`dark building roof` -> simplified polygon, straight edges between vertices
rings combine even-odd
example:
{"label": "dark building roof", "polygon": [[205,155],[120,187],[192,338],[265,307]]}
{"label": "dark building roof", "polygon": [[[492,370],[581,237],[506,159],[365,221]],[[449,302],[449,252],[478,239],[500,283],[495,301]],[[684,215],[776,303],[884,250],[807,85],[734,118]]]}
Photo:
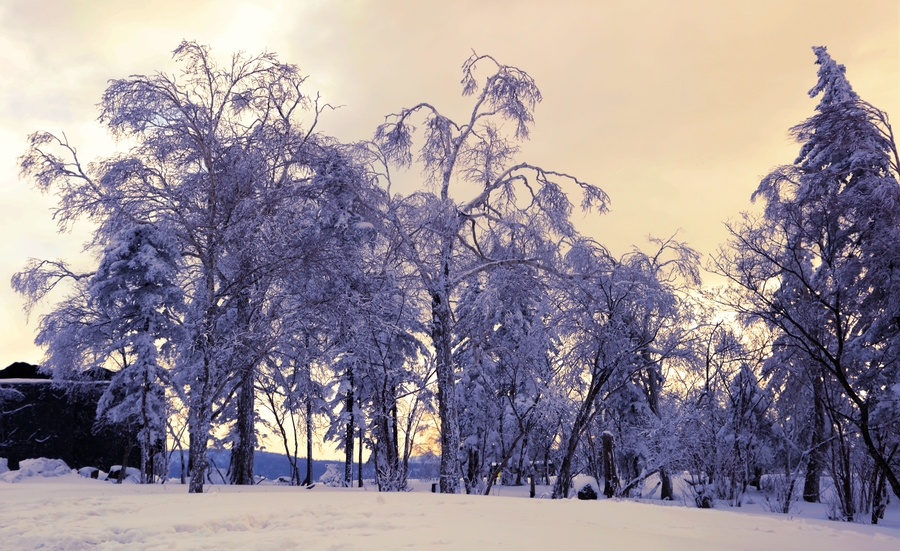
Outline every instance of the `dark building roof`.
{"label": "dark building roof", "polygon": [[50,379],[50,375],[40,373],[39,366],[23,362],[15,362],[4,369],[0,370],[0,379]]}
{"label": "dark building roof", "polygon": [[[52,375],[42,373],[39,366],[23,362],[15,362],[4,369],[0,370],[0,380],[17,379],[27,379],[50,380]],[[96,368],[82,372],[77,379],[79,382],[101,382],[110,381],[114,373],[104,368]]]}
{"label": "dark building roof", "polygon": [[0,387],[15,388],[14,396],[0,404],[0,457],[8,458],[10,469],[18,469],[20,460],[41,457],[61,459],[73,467],[91,466],[107,470],[114,464],[121,464],[126,450],[132,449],[128,464],[135,466],[141,461],[138,447],[128,447],[136,438],[137,427],[96,423],[96,407],[113,373],[102,368],[82,372],[75,381],[54,381],[49,375],[41,374],[38,366],[22,362],[17,362],[0,371]]}

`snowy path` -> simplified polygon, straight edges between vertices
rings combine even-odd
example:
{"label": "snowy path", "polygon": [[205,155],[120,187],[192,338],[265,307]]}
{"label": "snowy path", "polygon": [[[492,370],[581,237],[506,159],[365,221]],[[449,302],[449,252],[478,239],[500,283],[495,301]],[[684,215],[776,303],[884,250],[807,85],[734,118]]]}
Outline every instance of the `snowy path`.
{"label": "snowy path", "polygon": [[50,549],[302,549],[306,550],[379,549],[582,549],[587,547],[607,549],[736,550],[900,550],[900,529],[849,524],[725,510],[701,510],[677,506],[668,507],[621,501],[582,502],[420,493],[382,494],[372,491],[345,491],[320,488],[309,490],[274,486],[242,487],[212,487],[208,494],[188,495],[184,486],[115,485],[68,476],[52,479],[33,479],[17,484],[0,483],[0,548],[5,550]]}

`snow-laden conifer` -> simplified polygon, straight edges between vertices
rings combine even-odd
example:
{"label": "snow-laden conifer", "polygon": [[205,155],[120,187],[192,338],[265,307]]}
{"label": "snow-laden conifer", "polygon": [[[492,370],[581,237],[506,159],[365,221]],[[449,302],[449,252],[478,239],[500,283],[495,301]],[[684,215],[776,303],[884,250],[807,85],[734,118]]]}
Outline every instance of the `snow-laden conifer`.
{"label": "snow-laden conifer", "polygon": [[[803,358],[794,364],[814,366],[824,385],[824,396],[831,395],[835,401],[827,402],[833,432],[850,437],[846,430],[857,431],[879,474],[891,485],[895,493],[900,492],[900,457],[893,451],[900,441],[896,422],[898,411],[896,397],[885,391],[897,384],[900,362],[896,360],[900,335],[900,271],[900,192],[897,149],[886,114],[859,98],[847,79],[845,68],[834,61],[824,47],[815,47],[818,81],[809,93],[811,97],[821,96],[814,115],[790,130],[802,147],[794,164],[779,167],[763,179],[753,197],[766,201],[763,217],[745,216],[742,222],[730,226],[732,240],[715,261],[714,267],[740,289],[730,303],[750,318],[762,319],[777,330],[777,345]],[[834,445],[850,445],[851,439],[839,438]],[[855,512],[848,509],[846,519],[854,518]]]}
{"label": "snow-laden conifer", "polygon": [[149,225],[138,225],[121,232],[105,250],[99,266],[88,287],[91,301],[108,316],[110,338],[107,355],[121,354],[122,362],[100,400],[97,411],[98,419],[114,424],[139,427],[138,440],[141,451],[141,478],[144,483],[167,476],[168,466],[165,452],[167,407],[165,391],[170,379],[164,364],[171,365],[175,344],[184,333],[178,322],[183,309],[183,292],[178,283],[179,254],[170,235]]}

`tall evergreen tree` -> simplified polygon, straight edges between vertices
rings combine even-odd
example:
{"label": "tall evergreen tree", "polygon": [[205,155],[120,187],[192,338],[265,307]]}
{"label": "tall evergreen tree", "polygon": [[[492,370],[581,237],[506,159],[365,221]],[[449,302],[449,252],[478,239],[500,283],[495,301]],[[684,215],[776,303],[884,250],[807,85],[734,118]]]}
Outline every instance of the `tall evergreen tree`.
{"label": "tall evergreen tree", "polygon": [[97,411],[98,418],[112,422],[139,426],[138,441],[141,451],[142,482],[151,482],[166,475],[168,468],[165,451],[167,409],[165,388],[169,381],[168,373],[161,363],[164,358],[171,365],[174,347],[183,332],[177,321],[183,312],[183,292],[177,281],[179,255],[170,236],[149,225],[140,225],[123,231],[107,248],[89,287],[90,300],[108,315],[110,338],[107,354],[121,353],[124,359],[100,400]]}
{"label": "tall evergreen tree", "polygon": [[764,319],[779,332],[778,343],[803,356],[843,398],[838,410],[858,431],[870,456],[894,490],[900,496],[900,456],[897,452],[898,430],[890,420],[896,413],[897,399],[889,394],[900,379],[900,324],[900,214],[900,187],[898,183],[898,157],[887,115],[860,99],[847,80],[844,67],[833,60],[824,47],[814,47],[819,80],[809,93],[811,97],[821,96],[814,115],[791,130],[802,148],[793,165],[781,166],[764,178],[753,196],[766,202],[762,217],[745,216],[742,223],[730,226],[731,241],[714,262],[714,269],[729,278],[739,290],[730,304],[747,316]]}

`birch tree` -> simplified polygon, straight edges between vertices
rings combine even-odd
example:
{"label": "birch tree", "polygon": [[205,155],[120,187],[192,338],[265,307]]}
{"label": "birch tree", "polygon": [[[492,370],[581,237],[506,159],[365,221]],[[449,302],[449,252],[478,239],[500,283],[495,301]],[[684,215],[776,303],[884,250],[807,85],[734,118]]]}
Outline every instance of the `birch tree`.
{"label": "birch tree", "polygon": [[[255,438],[252,377],[262,349],[248,338],[256,332],[257,310],[264,305],[273,271],[283,270],[311,250],[302,243],[310,223],[302,217],[315,209],[303,208],[330,190],[352,185],[353,177],[333,145],[313,132],[322,107],[302,91],[304,79],[297,67],[279,62],[275,54],[235,55],[224,65],[216,64],[207,47],[184,41],[173,54],[183,68],[179,75],[138,75],[111,81],[100,102],[100,120],[114,136],[134,145],[120,153],[85,165],[66,138],[39,131],[31,136],[29,149],[20,160],[22,174],[32,180],[41,191],[56,193],[60,199],[54,215],[63,230],[80,218],[96,223],[92,247],[101,248],[124,227],[144,225],[168,227],[184,265],[181,284],[187,304],[182,322],[188,333],[175,362],[174,384],[185,391],[190,435],[191,492],[202,492],[208,464],[206,451],[213,420],[237,391],[239,418],[248,419],[235,443],[251,459]],[[35,261],[14,278],[14,285],[33,302],[46,294],[60,278],[47,273],[48,264]],[[79,279],[63,264],[55,264],[50,271]],[[243,365],[236,364],[235,350],[250,350]]]}
{"label": "birch tree", "polygon": [[[533,111],[542,96],[532,76],[515,67],[502,64],[490,56],[473,54],[463,65],[463,95],[473,97],[471,111],[457,122],[430,103],[420,103],[388,116],[376,132],[374,142],[361,146],[374,175],[383,185],[384,195],[380,203],[370,205],[380,230],[396,242],[408,269],[416,274],[430,304],[430,336],[435,355],[441,440],[440,490],[445,493],[457,493],[459,488],[459,411],[455,392],[457,369],[451,356],[455,330],[454,301],[460,284],[476,274],[499,266],[520,263],[538,265],[551,264],[556,253],[576,233],[568,218],[573,207],[562,187],[565,183],[582,191],[582,208],[605,211],[608,198],[602,190],[566,174],[515,160],[518,150],[513,140],[527,140],[533,123]],[[492,237],[507,239],[514,235],[533,236],[540,234],[545,246],[531,251],[535,256],[493,257],[485,245]],[[405,196],[392,194],[390,166],[411,167],[414,153],[429,191],[421,190]],[[514,128],[512,140],[503,133],[504,124]]]}

